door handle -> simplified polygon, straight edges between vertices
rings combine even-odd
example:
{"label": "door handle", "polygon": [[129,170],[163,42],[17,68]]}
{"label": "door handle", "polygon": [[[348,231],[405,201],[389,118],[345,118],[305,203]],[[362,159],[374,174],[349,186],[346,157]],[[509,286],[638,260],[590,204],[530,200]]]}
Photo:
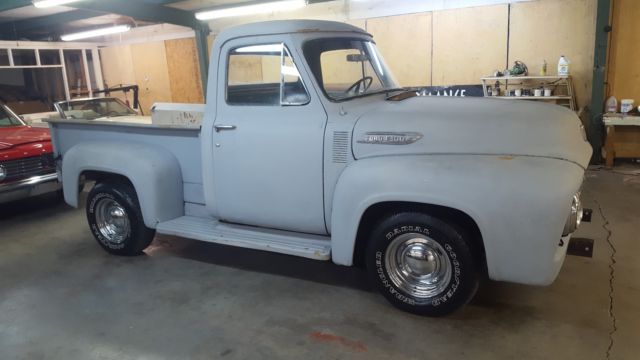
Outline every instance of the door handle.
{"label": "door handle", "polygon": [[220,132],[222,130],[232,130],[236,129],[236,126],[234,125],[214,125],[215,130],[216,132]]}

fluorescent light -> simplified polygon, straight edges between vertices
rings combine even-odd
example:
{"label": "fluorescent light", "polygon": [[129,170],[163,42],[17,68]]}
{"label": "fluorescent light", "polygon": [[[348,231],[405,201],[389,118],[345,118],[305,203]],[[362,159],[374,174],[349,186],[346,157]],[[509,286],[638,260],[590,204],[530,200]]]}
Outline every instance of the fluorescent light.
{"label": "fluorescent light", "polygon": [[61,36],[61,40],[66,41],[72,41],[87,38],[95,37],[105,35],[120,33],[128,31],[131,27],[128,25],[121,25],[112,27],[105,28],[101,28],[88,31],[81,32],[63,35]]}
{"label": "fluorescent light", "polygon": [[79,1],[80,0],[41,0],[39,1],[35,1],[34,0],[33,5],[38,8],[45,8],[49,7],[65,5],[66,4]]}
{"label": "fluorescent light", "polygon": [[206,11],[196,13],[195,17],[200,20],[207,20],[228,17],[241,16],[246,15],[266,13],[277,11],[285,11],[292,10],[306,6],[306,0],[286,0],[284,1],[280,1],[261,3],[249,5]]}

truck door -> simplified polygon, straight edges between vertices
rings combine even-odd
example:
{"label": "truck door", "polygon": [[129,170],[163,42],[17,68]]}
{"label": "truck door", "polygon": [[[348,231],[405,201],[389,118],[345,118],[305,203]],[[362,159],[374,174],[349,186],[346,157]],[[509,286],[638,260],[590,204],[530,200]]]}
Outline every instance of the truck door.
{"label": "truck door", "polygon": [[296,58],[283,42],[256,41],[252,43],[245,39],[228,42],[222,49],[220,73],[226,72],[226,76],[219,76],[217,110],[213,135],[213,170],[215,203],[221,220],[242,224],[309,233],[326,234],[323,199],[323,139],[327,116],[318,98],[310,95],[310,82],[306,75],[299,72],[296,64],[302,58]]}

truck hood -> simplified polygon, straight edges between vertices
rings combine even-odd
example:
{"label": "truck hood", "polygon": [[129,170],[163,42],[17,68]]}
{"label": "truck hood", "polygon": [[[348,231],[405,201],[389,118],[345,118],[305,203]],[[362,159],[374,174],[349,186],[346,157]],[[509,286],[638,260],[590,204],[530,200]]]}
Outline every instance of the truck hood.
{"label": "truck hood", "polygon": [[477,98],[432,97],[414,97],[400,101],[386,101],[361,115],[354,128],[352,145],[355,158],[360,159],[368,157],[408,154],[474,154],[508,156],[530,156],[554,158],[574,162],[585,169],[588,164],[593,149],[585,139],[580,120],[574,112],[561,106],[535,102]]}
{"label": "truck hood", "polygon": [[0,150],[8,149],[17,146],[39,142],[50,142],[51,139],[50,134],[48,129],[34,128],[27,126],[18,126],[14,127],[0,127]]}

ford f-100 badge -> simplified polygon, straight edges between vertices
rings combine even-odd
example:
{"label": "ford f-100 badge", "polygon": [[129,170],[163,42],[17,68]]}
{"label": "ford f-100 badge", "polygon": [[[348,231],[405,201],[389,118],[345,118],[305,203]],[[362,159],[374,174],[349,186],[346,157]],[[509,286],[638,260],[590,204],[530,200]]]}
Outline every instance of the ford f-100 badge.
{"label": "ford f-100 badge", "polygon": [[358,140],[358,143],[374,144],[393,145],[405,145],[413,143],[417,141],[423,137],[422,133],[414,132],[367,132],[362,138]]}

